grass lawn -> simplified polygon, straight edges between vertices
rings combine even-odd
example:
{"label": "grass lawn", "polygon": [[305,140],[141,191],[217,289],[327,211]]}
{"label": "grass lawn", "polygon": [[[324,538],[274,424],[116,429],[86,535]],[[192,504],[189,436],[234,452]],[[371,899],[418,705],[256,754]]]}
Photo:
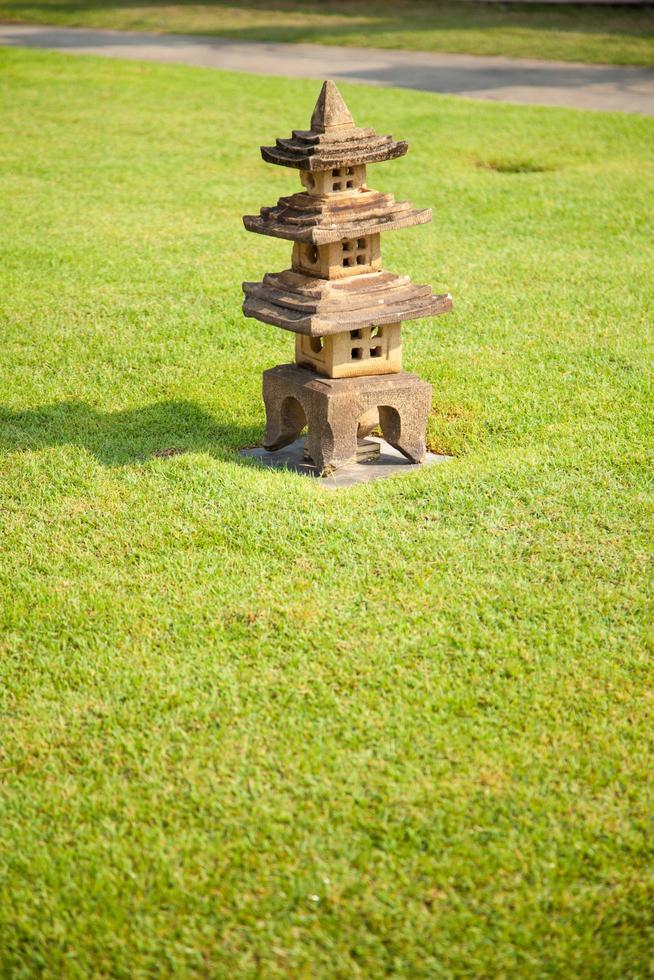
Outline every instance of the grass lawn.
{"label": "grass lawn", "polygon": [[264,420],[260,371],[292,356],[292,336],[241,317],[241,280],[286,267],[289,245],[245,233],[239,218],[299,186],[295,172],[262,164],[257,145],[307,124],[318,84],[13,50],[2,56],[0,299],[0,975],[10,977],[643,977],[651,975],[654,928],[652,446],[654,119],[485,104],[415,93],[342,86],[357,120],[412,142],[406,159],[369,168],[370,184],[434,208],[433,225],[383,236],[386,266],[454,293],[455,313],[405,327],[405,364],[435,386],[429,443],[455,460],[404,478],[328,494],[312,481],[240,463],[235,450],[260,441]]}
{"label": "grass lawn", "polygon": [[244,5],[224,2],[163,4],[129,0],[108,3],[103,0],[0,0],[0,19],[107,28],[209,34],[235,39],[302,42],[505,56],[602,63],[654,65],[654,19],[651,9],[600,6],[555,8],[545,5],[510,6],[463,3],[459,0],[344,0],[249,0]]}

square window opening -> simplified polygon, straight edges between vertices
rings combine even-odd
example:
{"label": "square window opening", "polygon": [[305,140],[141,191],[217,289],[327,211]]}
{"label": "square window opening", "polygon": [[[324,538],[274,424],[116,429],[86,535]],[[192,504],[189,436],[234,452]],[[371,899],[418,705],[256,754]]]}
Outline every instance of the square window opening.
{"label": "square window opening", "polygon": [[348,257],[344,257],[342,263],[343,267],[350,267],[352,264],[352,259]]}
{"label": "square window opening", "polygon": [[360,329],[350,330],[350,335],[351,339],[361,339],[362,337],[362,332]]}
{"label": "square window opening", "polygon": [[332,170],[332,176],[337,177],[341,176],[341,172],[339,168],[336,168]]}
{"label": "square window opening", "polygon": [[373,357],[381,357],[382,355],[382,348],[380,345],[370,349],[370,356]]}
{"label": "square window opening", "polygon": [[354,170],[352,166],[350,166],[346,168],[346,175],[352,175],[354,172]]}
{"label": "square window opening", "polygon": [[348,252],[352,250],[352,242],[348,241],[346,241],[342,243],[342,249],[344,252]]}
{"label": "square window opening", "polygon": [[361,249],[365,249],[366,247],[366,239],[364,238],[359,238],[357,241],[357,248]]}
{"label": "square window opening", "polygon": [[356,257],[356,261],[357,265],[364,265],[368,262],[365,255],[357,255]]}
{"label": "square window opening", "polygon": [[347,189],[351,189],[354,187],[354,183],[352,180],[348,180],[347,182],[346,180],[346,187]]}
{"label": "square window opening", "polygon": [[377,338],[381,338],[383,333],[383,326],[374,326],[371,331],[371,339]]}
{"label": "square window opening", "polygon": [[360,346],[356,348],[352,348],[351,352],[351,356],[352,360],[357,360],[362,359],[363,355],[363,350]]}
{"label": "square window opening", "polygon": [[341,191],[342,189],[342,183],[340,182],[334,182],[332,186],[332,190],[335,191]]}

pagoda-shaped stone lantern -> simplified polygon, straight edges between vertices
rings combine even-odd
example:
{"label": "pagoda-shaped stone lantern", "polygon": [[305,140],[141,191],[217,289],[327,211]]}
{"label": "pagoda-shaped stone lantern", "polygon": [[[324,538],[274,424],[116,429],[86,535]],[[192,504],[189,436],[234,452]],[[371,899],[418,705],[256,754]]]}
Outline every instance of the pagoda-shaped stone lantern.
{"label": "pagoda-shaped stone lantern", "polygon": [[294,131],[291,138],[277,140],[275,147],[261,147],[264,161],[298,169],[305,190],[280,199],[275,207],[262,207],[260,215],[243,218],[247,230],[293,241],[292,268],[265,276],[262,282],[244,284],[244,314],[296,333],[295,364],[284,364],[263,372],[263,394],[268,418],[263,446],[271,452],[293,443],[308,424],[306,452],[320,473],[328,473],[356,458],[359,442],[379,424],[384,438],[413,463],[425,459],[425,430],[431,402],[431,385],[402,370],[401,321],[446,313],[452,306],[450,295],[433,295],[429,286],[413,284],[408,277],[381,270],[380,233],[431,221],[431,209],[417,209],[366,186],[366,165],[399,157],[407,153],[408,145],[356,125],[333,81],[324,82],[307,131]]}

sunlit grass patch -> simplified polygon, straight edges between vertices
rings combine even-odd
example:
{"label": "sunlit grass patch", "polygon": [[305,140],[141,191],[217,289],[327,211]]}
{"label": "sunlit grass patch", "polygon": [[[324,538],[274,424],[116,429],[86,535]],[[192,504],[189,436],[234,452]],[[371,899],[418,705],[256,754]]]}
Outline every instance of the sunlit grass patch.
{"label": "sunlit grass patch", "polygon": [[475,103],[413,92],[342,86],[357,123],[410,140],[406,158],[368,169],[369,185],[433,210],[433,224],[382,236],[384,267],[453,294],[452,314],[403,325],[403,365],[432,383],[429,448],[452,455],[447,464],[331,494],[311,480],[242,464],[237,449],[261,443],[261,371],[293,357],[293,335],[243,318],[241,283],[288,266],[290,243],[245,233],[240,218],[301,187],[296,172],[263,164],[257,147],[308,123],[318,85],[174,67],[14,51],[1,53],[0,181],[0,975],[10,977],[642,977],[650,972],[654,929],[652,862],[652,376],[654,119]]}

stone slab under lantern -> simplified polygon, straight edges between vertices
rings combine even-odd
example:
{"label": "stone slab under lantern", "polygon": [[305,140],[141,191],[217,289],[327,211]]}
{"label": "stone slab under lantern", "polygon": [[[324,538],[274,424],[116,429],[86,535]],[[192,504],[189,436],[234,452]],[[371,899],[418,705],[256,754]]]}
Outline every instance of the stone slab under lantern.
{"label": "stone slab under lantern", "polygon": [[301,438],[284,448],[274,452],[267,451],[263,448],[243,449],[240,455],[254,464],[267,468],[279,469],[305,477],[314,478],[319,486],[327,490],[342,489],[372,482],[394,476],[403,476],[420,470],[425,466],[430,466],[450,461],[452,457],[428,452],[421,464],[412,463],[382,439],[375,439],[379,446],[380,454],[363,461],[352,460],[343,466],[327,475],[322,473],[306,458],[304,453],[305,439]]}

